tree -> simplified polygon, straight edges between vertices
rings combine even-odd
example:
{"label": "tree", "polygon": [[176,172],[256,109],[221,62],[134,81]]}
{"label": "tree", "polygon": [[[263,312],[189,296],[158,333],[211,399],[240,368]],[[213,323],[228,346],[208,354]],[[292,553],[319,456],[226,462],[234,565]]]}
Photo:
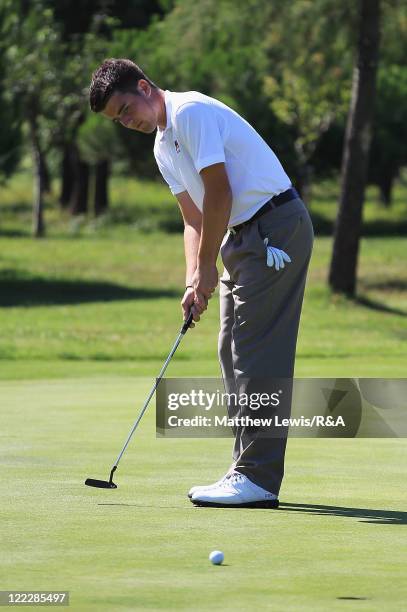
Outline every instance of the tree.
{"label": "tree", "polygon": [[390,65],[379,69],[377,97],[375,107],[374,128],[369,166],[369,176],[370,182],[377,184],[380,190],[381,200],[385,206],[390,206],[392,198],[392,190],[395,180],[398,176],[401,168],[407,163],[407,150],[406,146],[407,136],[407,67],[399,65]]}
{"label": "tree", "polygon": [[[407,70],[405,66],[405,58],[407,54],[407,5],[399,0],[385,0],[381,7],[381,40],[380,63],[377,76],[377,92],[375,98],[375,108],[372,126],[372,138],[369,159],[368,182],[379,186],[382,203],[387,206],[391,205],[392,188],[401,168],[406,164],[407,149],[405,145],[407,138],[407,107],[405,102],[407,98]],[[346,122],[346,116],[340,113],[320,139],[310,160],[314,177],[334,177],[340,171]]]}
{"label": "tree", "polygon": [[90,75],[95,65],[100,62],[107,52],[109,31],[116,25],[116,21],[108,16],[103,9],[104,2],[100,0],[88,0],[79,7],[76,18],[72,18],[71,4],[64,0],[54,9],[58,19],[54,16],[61,29],[61,36],[65,58],[64,70],[60,73],[58,83],[58,118],[54,127],[53,148],[61,150],[61,192],[59,200],[62,206],[68,208],[72,215],[87,214],[88,202],[90,169],[86,160],[82,157],[77,141],[78,130],[86,119],[88,107],[87,87]]}
{"label": "tree", "polygon": [[407,71],[405,59],[407,55],[407,4],[401,0],[384,0],[381,9],[381,41],[380,64],[377,76],[377,88],[368,178],[370,183],[378,185],[382,203],[386,206],[390,206],[392,201],[392,189],[400,170],[407,163],[407,150],[405,144],[407,137]]}
{"label": "tree", "polygon": [[[132,35],[137,36],[139,28],[146,28],[153,15],[163,15],[164,9],[161,3],[155,0],[130,0],[124,3],[119,0],[84,0],[76,6],[73,13],[71,0],[61,0],[57,3],[47,0],[47,4],[54,7],[54,16],[61,29],[61,35],[66,47],[68,66],[64,98],[72,101],[69,105],[65,104],[66,113],[62,125],[58,147],[62,150],[60,204],[69,209],[72,214],[82,214],[87,212],[89,183],[92,173],[88,164],[95,165],[95,213],[99,214],[108,207],[108,182],[110,166],[110,158],[107,154],[109,147],[98,146],[97,137],[92,144],[92,153],[89,157],[89,147],[84,147],[83,134],[87,134],[85,141],[90,136],[91,126],[87,124],[82,131],[83,124],[88,122],[87,108],[88,104],[87,96],[83,95],[89,82],[92,71],[102,59],[110,54],[109,43],[114,31],[124,28],[132,28]],[[98,148],[100,160],[94,161]]]}
{"label": "tree", "polygon": [[251,122],[282,158],[289,173],[303,192],[307,191],[310,160],[321,137],[335,119],[345,115],[349,97],[347,85],[350,80],[351,55],[349,42],[354,30],[354,17],[353,0],[345,0],[339,4],[334,0],[298,0],[292,4],[282,0],[249,0],[238,4],[231,0],[204,0],[194,4],[187,0],[179,0],[162,21],[155,21],[147,31],[136,37],[132,31],[116,33],[113,40],[120,53],[130,53],[161,86],[176,90],[195,89],[214,96],[230,105]]}
{"label": "tree", "polygon": [[264,80],[264,89],[272,109],[284,125],[292,128],[296,156],[295,183],[305,200],[309,200],[309,193],[312,168],[312,158],[321,139],[334,122],[338,123],[346,114],[346,108],[349,102],[348,88],[351,59],[350,51],[355,19],[354,2],[347,0],[339,3],[333,0],[302,0],[295,2],[285,2],[280,6],[280,10],[266,35],[266,43],[268,59],[268,70]]}
{"label": "tree", "polygon": [[49,182],[45,156],[50,143],[50,133],[46,121],[54,116],[57,70],[62,64],[62,58],[59,33],[53,21],[51,11],[44,9],[41,0],[34,3],[28,8],[24,2],[11,2],[11,0],[4,0],[5,15],[4,34],[6,72],[5,79],[5,95],[10,103],[19,105],[28,125],[28,131],[33,155],[34,169],[33,234],[36,238],[45,234],[45,226],[43,214],[43,197]]}
{"label": "tree", "polygon": [[[267,0],[248,0],[239,4],[238,11],[234,0],[202,0],[193,4],[188,0],[178,0],[162,20],[154,19],[147,30],[138,33],[134,29],[114,31],[111,52],[116,57],[126,56],[134,59],[161,88],[179,90],[197,90],[220,99],[245,117],[249,122],[254,124],[263,137],[289,162],[294,158],[291,142],[290,127],[283,132],[281,122],[270,107],[269,100],[263,90],[263,79],[267,69],[267,58],[264,45],[265,24],[272,23],[282,0],[271,3]],[[139,141],[132,136],[131,143],[133,154],[145,159],[146,141],[145,136]],[[148,171],[156,172],[152,155]],[[143,161],[143,173],[147,170]]]}
{"label": "tree", "polygon": [[333,251],[329,274],[329,285],[334,290],[351,296],[355,294],[357,262],[368,160],[375,93],[376,77],[379,49],[380,27],[380,0],[359,0],[359,36],[356,62],[353,75],[352,97],[347,124],[343,157],[339,212],[335,226]]}
{"label": "tree", "polygon": [[79,151],[81,158],[94,169],[94,205],[93,209],[95,216],[97,216],[107,212],[109,204],[108,189],[108,181],[110,172],[111,164],[114,159],[123,157],[123,151],[118,134],[119,127],[96,114],[89,113],[85,122],[79,127],[77,140]]}
{"label": "tree", "polygon": [[21,124],[21,110],[18,103],[13,104],[9,104],[5,95],[6,86],[5,79],[6,67],[5,60],[7,21],[6,6],[0,6],[0,124],[2,127],[0,133],[0,181],[2,181],[10,176],[16,168],[21,156],[22,141]]}
{"label": "tree", "polygon": [[[44,206],[44,193],[47,189],[48,179],[46,156],[52,150],[73,142],[76,130],[83,120],[87,103],[86,87],[93,66],[105,56],[106,38],[100,35],[100,31],[110,27],[110,20],[103,13],[93,15],[89,31],[80,36],[68,37],[56,20],[47,0],[38,0],[28,3],[23,0],[3,0],[5,20],[3,42],[5,49],[5,89],[8,101],[14,105],[18,103],[23,110],[22,114],[28,127],[28,132],[33,154],[34,176],[33,233],[36,238],[45,235]],[[64,193],[64,197],[69,197],[73,212],[78,214],[87,208],[87,179],[88,169],[79,156],[77,147],[69,152],[75,160],[73,188],[70,194]]]}

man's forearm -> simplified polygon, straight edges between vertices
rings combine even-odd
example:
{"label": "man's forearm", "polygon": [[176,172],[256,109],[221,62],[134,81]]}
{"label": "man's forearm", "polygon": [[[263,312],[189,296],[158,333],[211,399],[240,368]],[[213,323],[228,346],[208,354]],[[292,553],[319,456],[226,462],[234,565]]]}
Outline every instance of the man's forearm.
{"label": "man's forearm", "polygon": [[184,229],[184,245],[186,265],[186,286],[191,284],[191,280],[196,269],[197,265],[197,258],[201,235],[201,228],[195,227],[191,225],[186,225]]}
{"label": "man's forearm", "polygon": [[201,237],[197,258],[198,265],[215,265],[221,244],[224,237],[229,220],[232,203],[232,195],[229,191],[222,194],[206,193],[204,198]]}

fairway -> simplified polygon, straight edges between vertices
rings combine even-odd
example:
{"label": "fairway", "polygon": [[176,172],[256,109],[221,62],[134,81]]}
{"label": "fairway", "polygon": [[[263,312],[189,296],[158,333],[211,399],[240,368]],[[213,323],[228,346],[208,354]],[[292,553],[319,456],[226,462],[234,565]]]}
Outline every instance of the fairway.
{"label": "fairway", "polygon": [[[191,486],[215,481],[230,464],[232,439],[156,439],[154,398],[115,475],[118,490],[90,489],[84,485],[85,478],[106,478],[181,326],[179,299],[184,270],[181,236],[158,233],[142,234],[121,227],[120,233],[108,232],[81,239],[59,236],[35,242],[19,238],[3,238],[4,248],[0,263],[2,322],[0,385],[1,468],[6,486],[2,488],[3,542],[0,572],[2,590],[70,590],[70,607],[81,612],[91,610],[246,610],[258,608],[274,610],[401,610],[406,600],[405,571],[406,549],[404,533],[407,520],[405,482],[407,444],[405,439],[290,439],[279,510],[225,510],[193,507],[185,495]],[[333,377],[406,376],[406,300],[403,238],[369,238],[362,240],[360,301],[332,298],[324,285],[332,240],[323,237],[316,240],[305,298],[297,351],[296,376]],[[216,348],[220,306],[216,293],[202,321],[187,334],[165,374],[169,376],[220,376]],[[225,553],[225,565],[212,567],[207,555],[217,548]],[[147,252],[152,256],[149,267],[145,266]]]}
{"label": "fairway", "polygon": [[[185,495],[191,486],[215,481],[230,464],[232,440],[156,439],[154,398],[115,475],[118,490],[90,489],[83,484],[87,477],[105,479],[181,327],[179,299],[184,274],[181,236],[160,233],[142,234],[123,227],[86,238],[56,236],[35,242],[16,237],[2,239],[4,247],[0,262],[2,321],[0,384],[1,466],[5,485],[1,492],[2,525],[1,588],[5,590],[69,590],[72,610],[237,610],[401,610],[407,597],[405,582],[405,542],[406,514],[405,472],[407,445],[404,439],[290,439],[279,510],[225,510],[193,507]],[[296,376],[332,377],[404,377],[406,370],[406,283],[403,238],[367,238],[362,241],[360,301],[332,298],[324,284],[332,240],[320,236],[316,241],[307,285],[297,351]],[[219,322],[219,301],[216,293],[202,321],[187,334],[165,374],[169,376],[220,376],[216,347]],[[208,553],[217,548],[225,553],[225,565],[211,566]]]}
{"label": "fairway", "polygon": [[[258,608],[278,610],[401,610],[406,600],[405,563],[406,492],[403,483],[407,444],[405,440],[290,440],[280,510],[231,510],[194,508],[185,495],[191,485],[215,479],[229,462],[231,440],[166,440],[154,438],[154,401],[116,472],[117,491],[90,489],[83,485],[85,477],[105,478],[154,379],[106,376],[1,382],[2,470],[8,485],[2,488],[3,531],[1,581],[3,590],[70,590],[70,606],[76,610],[208,609],[243,610]],[[211,567],[207,557],[213,548],[225,551],[225,566]]]}

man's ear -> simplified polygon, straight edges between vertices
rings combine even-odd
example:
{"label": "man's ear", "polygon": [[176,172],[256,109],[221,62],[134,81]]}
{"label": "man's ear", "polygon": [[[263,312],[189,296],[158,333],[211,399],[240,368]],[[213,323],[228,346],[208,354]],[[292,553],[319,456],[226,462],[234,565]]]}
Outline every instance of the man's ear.
{"label": "man's ear", "polygon": [[137,84],[137,88],[139,92],[143,94],[147,97],[150,97],[151,93],[151,87],[149,83],[144,79],[140,79]]}

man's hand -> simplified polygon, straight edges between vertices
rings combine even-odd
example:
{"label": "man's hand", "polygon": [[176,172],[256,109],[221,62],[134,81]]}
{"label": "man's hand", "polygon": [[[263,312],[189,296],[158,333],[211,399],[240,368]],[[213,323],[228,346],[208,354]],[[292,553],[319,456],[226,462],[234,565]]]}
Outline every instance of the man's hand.
{"label": "man's hand", "polygon": [[[181,302],[181,307],[182,307],[184,322],[187,318],[192,310],[193,316],[193,321],[198,322],[200,319],[200,314],[207,308],[202,308],[195,304],[195,291],[192,287],[188,287],[185,292],[184,296]],[[196,327],[192,321],[190,328]]]}
{"label": "man's hand", "polygon": [[204,265],[200,264],[196,269],[191,282],[193,286],[195,294],[194,299],[194,304],[203,311],[207,308],[208,301],[212,296],[218,283],[218,273],[216,265],[209,265],[211,264]]}
{"label": "man's hand", "polygon": [[[192,311],[193,315],[193,321],[198,322],[202,313],[207,309],[208,303],[218,283],[218,272],[216,266],[210,266],[204,267],[202,266],[196,269],[191,282],[193,286],[186,289],[184,296],[181,302],[184,320],[188,318],[190,312]],[[190,327],[195,327],[193,322]]]}

